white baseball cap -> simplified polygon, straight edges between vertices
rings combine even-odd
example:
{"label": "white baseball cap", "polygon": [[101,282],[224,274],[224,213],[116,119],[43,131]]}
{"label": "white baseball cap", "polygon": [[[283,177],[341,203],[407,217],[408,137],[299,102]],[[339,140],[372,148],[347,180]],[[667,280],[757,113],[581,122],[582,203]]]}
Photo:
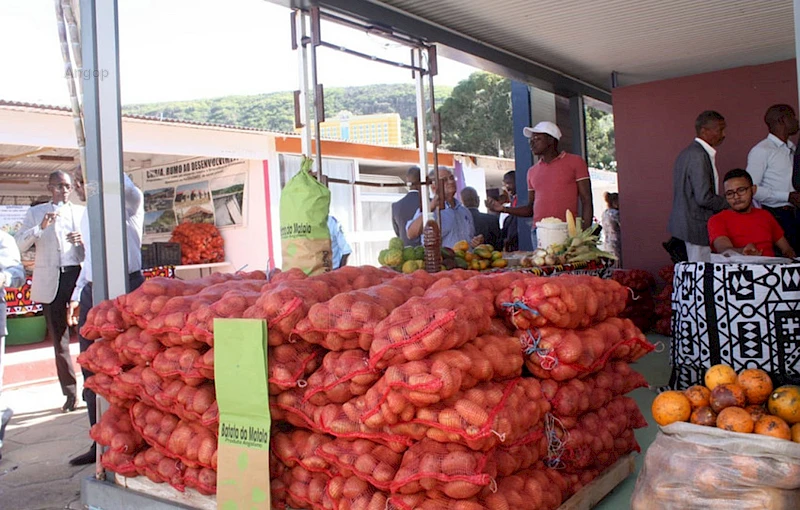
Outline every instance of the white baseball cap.
{"label": "white baseball cap", "polygon": [[542,133],[547,134],[551,136],[557,140],[560,140],[562,134],[559,128],[554,123],[547,121],[543,121],[538,123],[533,127],[523,127],[523,133],[526,138],[531,138],[534,133]]}

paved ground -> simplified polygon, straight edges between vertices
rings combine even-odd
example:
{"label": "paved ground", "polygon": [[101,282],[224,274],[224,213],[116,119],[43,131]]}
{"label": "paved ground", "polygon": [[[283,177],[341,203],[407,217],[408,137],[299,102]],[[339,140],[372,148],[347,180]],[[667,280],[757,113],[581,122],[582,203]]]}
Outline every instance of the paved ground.
{"label": "paved ground", "polygon": [[[90,443],[88,436],[88,422],[84,403],[75,412],[64,414],[59,410],[64,400],[56,381],[44,384],[24,385],[4,392],[2,398],[16,412],[8,428],[0,462],[0,510],[39,510],[80,509],[80,484],[82,479],[94,474],[94,465],[77,468],[67,464],[70,458],[87,450]],[[634,367],[647,377],[649,383],[653,386],[667,384],[669,370],[667,352],[649,354]],[[623,510],[628,508],[636,477],[642,462],[642,455],[637,460],[637,471],[600,503],[595,510]],[[636,436],[644,451],[654,439],[657,430],[649,408],[656,393],[644,388],[632,393],[651,426],[637,431]],[[668,338],[648,334],[651,341],[668,345]]]}
{"label": "paved ground", "polygon": [[2,396],[4,403],[16,411],[6,431],[0,466],[0,510],[37,510],[80,509],[80,479],[94,474],[94,465],[74,468],[67,463],[70,458],[87,450],[91,443],[88,437],[88,421],[85,405],[73,412],[65,414],[61,412],[64,399],[57,382],[25,386],[4,391]]}

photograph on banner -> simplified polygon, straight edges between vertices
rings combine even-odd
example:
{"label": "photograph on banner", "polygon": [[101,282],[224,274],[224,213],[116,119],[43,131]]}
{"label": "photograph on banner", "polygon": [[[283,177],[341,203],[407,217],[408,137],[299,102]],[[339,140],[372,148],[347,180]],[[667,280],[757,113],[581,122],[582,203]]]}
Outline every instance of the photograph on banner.
{"label": "photograph on banner", "polygon": [[166,187],[144,191],[144,204],[145,212],[161,211],[172,210],[175,197],[175,187]]}
{"label": "photograph on banner", "polygon": [[212,195],[216,224],[217,227],[233,226],[240,226],[244,224],[244,196],[246,173],[240,173],[217,178],[210,181],[210,187]]}
{"label": "photograph on banner", "polygon": [[160,234],[171,233],[177,225],[177,223],[174,210],[170,209],[167,210],[146,212],[144,220],[144,233],[149,234]]}

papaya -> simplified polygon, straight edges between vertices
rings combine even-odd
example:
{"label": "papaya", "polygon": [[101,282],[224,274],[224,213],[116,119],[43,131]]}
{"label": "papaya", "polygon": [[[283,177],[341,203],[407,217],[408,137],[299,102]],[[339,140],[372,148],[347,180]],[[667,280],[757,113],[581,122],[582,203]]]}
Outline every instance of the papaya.
{"label": "papaya", "polygon": [[492,252],[492,260],[498,260],[502,258],[502,252],[496,250]]}
{"label": "papaya", "polygon": [[476,247],[473,251],[475,255],[482,259],[487,260],[491,260],[492,258],[492,251],[485,248],[480,247]]}
{"label": "papaya", "polygon": [[463,269],[469,269],[469,264],[464,258],[460,257],[456,257],[455,259],[455,263],[458,268]]}
{"label": "papaya", "polygon": [[508,261],[505,259],[500,258],[492,261],[491,267],[496,268],[503,268],[507,267]]}
{"label": "papaya", "polygon": [[466,252],[469,251],[470,247],[468,241],[464,240],[460,241],[459,241],[453,246],[453,250],[458,251]]}
{"label": "papaya", "polygon": [[446,247],[441,247],[441,252],[443,259],[451,259],[455,258],[455,252],[453,249]]}

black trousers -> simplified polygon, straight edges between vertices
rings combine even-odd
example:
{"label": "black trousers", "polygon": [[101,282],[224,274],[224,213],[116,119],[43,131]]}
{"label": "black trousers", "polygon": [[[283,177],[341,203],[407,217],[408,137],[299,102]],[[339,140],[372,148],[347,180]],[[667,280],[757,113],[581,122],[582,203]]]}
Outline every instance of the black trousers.
{"label": "black trousers", "polygon": [[67,307],[80,272],[80,266],[71,266],[63,269],[59,276],[58,290],[54,299],[50,304],[43,304],[43,312],[54,348],[57,373],[62,392],[66,396],[76,396],[76,379],[69,351],[70,336],[67,325]]}
{"label": "black trousers", "polygon": [[776,219],[784,231],[784,234],[789,244],[794,250],[797,255],[800,256],[800,211],[795,207],[787,206],[789,207],[774,208],[764,206],[764,209],[770,212]]}
{"label": "black trousers", "polygon": [[[92,284],[90,281],[82,290],[79,303],[80,307],[78,327],[79,331],[85,323],[89,310],[93,307]],[[89,389],[84,387],[82,394],[83,400],[86,402],[90,425],[96,424],[96,393]],[[129,289],[132,291],[139,287],[145,280],[140,270],[129,275]],[[80,352],[86,351],[92,342],[79,334]],[[94,374],[84,367],[80,367],[85,381]]]}

